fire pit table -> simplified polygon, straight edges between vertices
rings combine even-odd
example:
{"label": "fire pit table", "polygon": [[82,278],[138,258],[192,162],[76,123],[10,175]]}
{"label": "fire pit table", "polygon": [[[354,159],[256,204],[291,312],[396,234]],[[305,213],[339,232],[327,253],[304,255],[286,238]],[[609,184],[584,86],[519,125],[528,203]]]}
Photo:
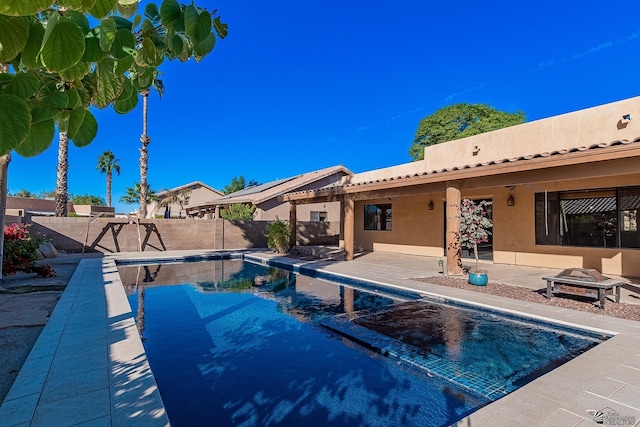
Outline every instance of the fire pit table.
{"label": "fire pit table", "polygon": [[620,298],[620,287],[627,282],[609,278],[603,275],[595,269],[575,268],[569,268],[554,276],[542,278],[547,281],[547,288],[546,295],[547,299],[551,299],[554,293],[561,293],[594,298],[599,300],[601,309],[604,309],[606,296],[615,294],[615,302],[619,304]]}

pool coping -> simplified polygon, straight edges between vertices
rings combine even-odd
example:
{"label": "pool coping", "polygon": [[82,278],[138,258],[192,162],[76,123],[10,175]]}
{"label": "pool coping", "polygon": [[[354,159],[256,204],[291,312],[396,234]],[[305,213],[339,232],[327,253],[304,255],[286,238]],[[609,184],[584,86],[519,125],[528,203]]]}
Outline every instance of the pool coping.
{"label": "pool coping", "polygon": [[545,321],[560,322],[573,326],[610,332],[612,338],[510,394],[478,410],[454,425],[498,426],[527,425],[594,425],[594,414],[599,411],[610,424],[640,425],[640,323],[621,319],[519,301],[411,280],[419,270],[411,271],[411,267],[388,265],[383,268],[356,262],[323,262],[303,261],[259,251],[171,251],[115,254],[100,259],[90,258],[81,261],[0,408],[2,426],[99,425],[170,425],[146,357],[116,265],[116,260],[128,259],[149,262],[164,260],[180,261],[192,257],[213,257],[226,254],[249,258],[266,263],[284,263],[296,268],[304,268],[427,295],[535,317]]}

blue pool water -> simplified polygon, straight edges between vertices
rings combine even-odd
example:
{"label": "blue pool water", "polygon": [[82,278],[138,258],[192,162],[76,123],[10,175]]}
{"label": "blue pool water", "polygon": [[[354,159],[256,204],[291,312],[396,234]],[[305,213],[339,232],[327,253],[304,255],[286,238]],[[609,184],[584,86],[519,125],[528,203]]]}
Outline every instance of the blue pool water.
{"label": "blue pool water", "polygon": [[[238,260],[229,260],[179,264],[118,267],[142,336],[149,361],[173,426],[211,425],[260,426],[284,425],[333,426],[435,426],[448,425],[536,376],[595,345],[600,340],[514,321],[505,328],[505,319],[490,315],[488,319],[474,319],[473,311],[357,289]],[[518,329],[525,331],[507,336],[503,333]]]}

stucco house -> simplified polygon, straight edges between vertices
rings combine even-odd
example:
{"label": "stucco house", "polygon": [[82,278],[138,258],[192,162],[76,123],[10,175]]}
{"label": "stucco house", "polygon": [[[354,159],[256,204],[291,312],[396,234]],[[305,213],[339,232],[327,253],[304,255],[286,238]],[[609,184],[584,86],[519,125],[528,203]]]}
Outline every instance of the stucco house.
{"label": "stucco house", "polygon": [[[487,200],[492,203],[493,234],[491,244],[485,248],[487,257],[496,263],[558,268],[579,267],[594,268],[606,274],[640,276],[640,231],[637,226],[640,209],[640,96],[428,147],[423,160],[346,176],[339,185],[293,192],[283,195],[282,199],[293,204],[291,217],[295,228],[296,210],[301,210],[308,203],[340,202],[344,220],[342,239],[347,259],[352,259],[355,251],[382,251],[440,257],[455,239],[461,199]],[[455,255],[449,253],[447,257],[447,271],[456,273]]]}
{"label": "stucco house", "polygon": [[190,183],[166,190],[157,192],[157,201],[152,202],[148,206],[147,218],[154,218],[158,217],[165,218],[187,218],[186,212],[194,205],[217,199],[223,196],[223,193],[199,181],[195,181]]}
{"label": "stucco house", "polygon": [[[331,167],[273,181],[255,186],[251,186],[228,195],[199,203],[192,203],[187,208],[188,216],[210,216],[214,218],[219,218],[219,211],[233,204],[250,204],[256,206],[253,220],[273,220],[277,218],[285,220],[290,218],[290,203],[281,199],[282,195],[290,192],[321,188],[329,189],[341,185],[343,179],[352,175],[351,171],[341,165]],[[296,218],[300,221],[340,222],[341,209],[339,202],[327,202],[321,201],[317,203],[310,203],[299,207]]]}

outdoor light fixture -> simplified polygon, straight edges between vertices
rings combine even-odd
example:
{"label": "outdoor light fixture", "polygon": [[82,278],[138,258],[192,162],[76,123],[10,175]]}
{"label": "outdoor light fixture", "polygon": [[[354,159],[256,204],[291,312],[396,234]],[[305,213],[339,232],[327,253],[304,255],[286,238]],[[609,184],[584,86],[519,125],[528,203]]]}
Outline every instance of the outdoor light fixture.
{"label": "outdoor light fixture", "polygon": [[515,205],[515,201],[513,195],[510,194],[508,199],[507,200],[507,206],[513,206]]}
{"label": "outdoor light fixture", "polygon": [[434,210],[434,205],[432,200],[430,200],[428,204],[428,210]]}

